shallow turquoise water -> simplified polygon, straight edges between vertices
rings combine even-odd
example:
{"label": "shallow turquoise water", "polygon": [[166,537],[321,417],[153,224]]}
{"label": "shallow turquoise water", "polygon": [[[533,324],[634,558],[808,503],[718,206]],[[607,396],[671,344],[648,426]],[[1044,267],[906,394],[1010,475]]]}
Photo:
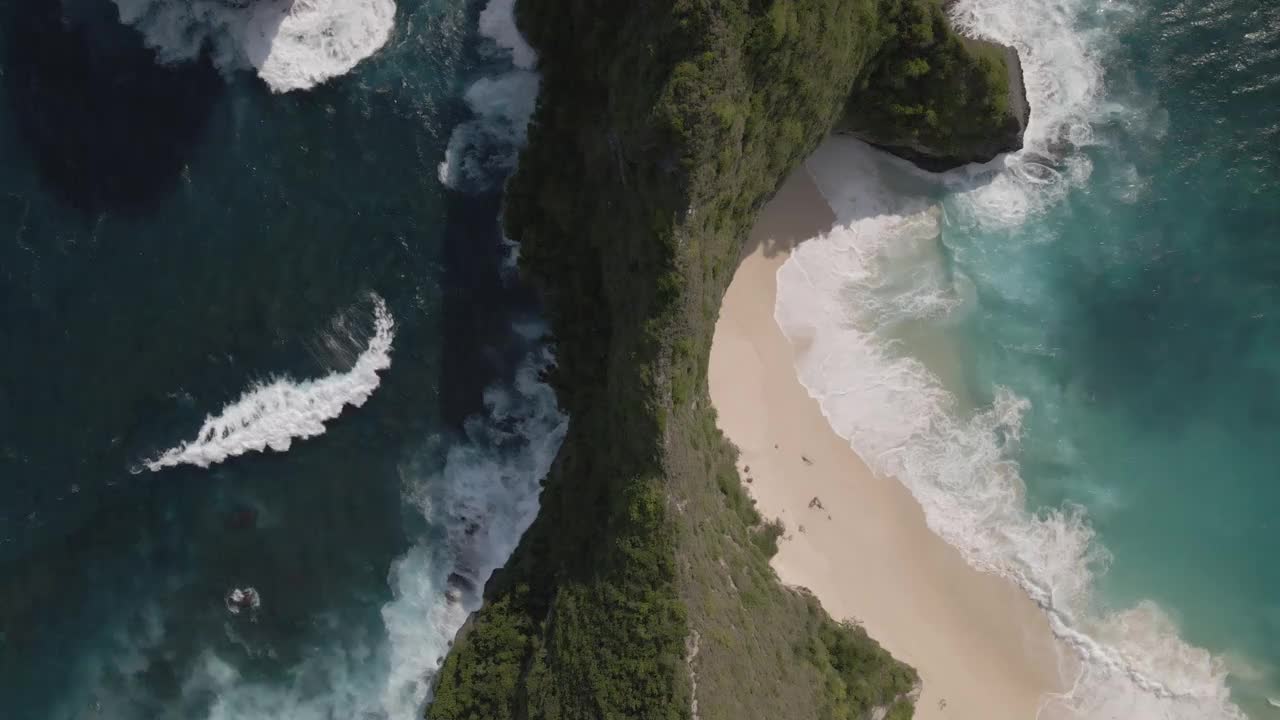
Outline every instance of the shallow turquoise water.
{"label": "shallow turquoise water", "polygon": [[1280,129],[1280,4],[1243,2],[960,0],[949,9],[961,27],[1020,49],[1032,114],[1023,152],[934,177],[846,138],[832,138],[806,165],[838,218],[830,233],[802,244],[779,271],[776,319],[792,340],[804,340],[797,373],[832,425],[875,470],[900,480],[922,504],[930,527],[979,568],[1006,575],[1045,609],[1067,655],[1083,660],[1083,673],[1063,678],[1071,693],[1045,700],[1051,717],[1201,720],[1275,714],[1266,698],[1280,696],[1280,568],[1270,558],[1278,533],[1280,427]]}
{"label": "shallow turquoise water", "polygon": [[1104,110],[1092,119],[1093,140],[1068,152],[1084,157],[1093,171],[1044,212],[1004,231],[967,224],[961,199],[943,236],[955,269],[974,281],[978,301],[961,326],[970,390],[988,401],[1000,385],[1031,401],[1017,457],[1032,508],[1080,505],[1111,558],[1096,600],[1117,609],[1152,599],[1173,618],[1185,639],[1224,658],[1241,702],[1266,717],[1259,695],[1280,689],[1280,567],[1271,555],[1280,535],[1280,153],[1280,4],[1221,1],[1209,3],[1138,2],[1124,19],[1100,23],[1088,12],[1078,21],[1112,36],[1097,52],[1104,58]]}

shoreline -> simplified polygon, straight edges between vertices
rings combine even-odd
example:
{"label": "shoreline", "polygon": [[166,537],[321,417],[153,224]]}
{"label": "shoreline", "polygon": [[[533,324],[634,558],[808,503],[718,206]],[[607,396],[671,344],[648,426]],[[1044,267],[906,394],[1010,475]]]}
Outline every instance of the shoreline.
{"label": "shoreline", "polygon": [[777,271],[798,243],[829,230],[836,219],[802,165],[793,173],[761,212],[723,302],[711,349],[709,384],[721,431],[740,449],[738,469],[762,516],[783,520],[787,530],[772,564],[783,583],[808,587],[835,619],[856,619],[887,651],[918,669],[924,687],[914,715],[918,719],[1031,720],[1046,696],[1067,690],[1058,645],[1041,610],[1011,582],[968,566],[959,553],[927,529],[921,507],[897,480],[875,476],[828,423],[795,374],[796,351],[773,320]]}

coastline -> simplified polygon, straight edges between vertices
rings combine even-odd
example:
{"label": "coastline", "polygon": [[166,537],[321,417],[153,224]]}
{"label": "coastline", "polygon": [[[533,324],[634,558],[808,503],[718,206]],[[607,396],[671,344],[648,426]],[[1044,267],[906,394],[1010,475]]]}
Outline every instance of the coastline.
{"label": "coastline", "polygon": [[774,321],[776,272],[797,243],[830,229],[835,217],[803,167],[796,170],[762,211],[744,250],[744,257],[725,296],[712,345],[709,374],[710,393],[722,432],[740,449],[739,470],[763,517],[783,520],[787,532],[772,563],[782,582],[809,588],[835,619],[855,619],[894,656],[917,668],[924,684],[915,717],[921,720],[944,718],[1030,720],[1047,694],[1066,690],[1056,645],[1042,612],[1013,583],[969,567],[958,552],[927,529],[922,511],[907,489],[891,478],[876,477],[831,427],[795,376],[795,351]]}

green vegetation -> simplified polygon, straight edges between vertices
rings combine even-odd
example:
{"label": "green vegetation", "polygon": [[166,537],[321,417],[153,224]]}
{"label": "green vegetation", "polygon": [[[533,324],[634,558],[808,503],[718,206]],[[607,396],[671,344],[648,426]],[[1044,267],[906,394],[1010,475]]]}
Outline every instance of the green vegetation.
{"label": "green vegetation", "polygon": [[941,169],[966,162],[987,160],[1001,152],[1020,147],[1026,109],[1020,88],[1016,97],[1009,98],[1010,75],[1004,47],[963,37],[952,32],[938,0],[882,0],[882,20],[888,28],[874,69],[850,96],[840,128],[893,150],[930,169]]}
{"label": "green vegetation", "polygon": [[858,627],[834,623],[809,594],[781,586],[768,563],[783,529],[762,519],[738,479],[735,453],[717,429],[705,388],[709,347],[719,306],[758,208],[836,123],[854,87],[867,88],[898,29],[883,19],[888,0],[660,0],[638,3],[597,0],[543,0],[518,4],[519,25],[541,54],[542,93],[519,169],[507,188],[506,228],[522,245],[522,269],[541,289],[556,334],[558,366],[549,376],[573,421],[544,489],[541,513],[508,564],[486,587],[487,606],[472,619],[442,669],[428,717],[434,720],[546,720],[689,719],[696,675],[698,716],[703,720],[860,719],[882,707],[893,720],[910,718],[915,671],[894,660]]}

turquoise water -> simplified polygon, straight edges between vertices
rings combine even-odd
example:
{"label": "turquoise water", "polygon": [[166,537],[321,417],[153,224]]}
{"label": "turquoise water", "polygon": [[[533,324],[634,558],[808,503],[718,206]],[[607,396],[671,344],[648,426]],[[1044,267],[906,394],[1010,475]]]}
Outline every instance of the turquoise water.
{"label": "turquoise water", "polygon": [[[338,14],[298,35],[280,24],[276,56],[236,55],[281,5],[213,0],[0,0],[0,407],[0,716],[8,720],[207,718],[237,720],[406,719],[419,716],[433,672],[493,568],[505,559],[536,510],[538,485],[564,428],[551,391],[536,378],[547,362],[536,304],[510,273],[511,249],[497,226],[501,181],[509,171],[538,82],[513,31],[509,2],[350,0],[295,4]],[[257,607],[228,603],[232,591],[252,588]]]}
{"label": "turquoise water", "polygon": [[951,10],[962,25],[1022,50],[1033,113],[1025,151],[988,165],[931,178],[849,140],[832,140],[808,166],[840,220],[829,235],[804,245],[779,273],[778,321],[789,334],[813,339],[798,372],[837,430],[878,469],[901,479],[924,505],[931,527],[978,565],[1016,579],[1047,611],[1068,655],[1085,661],[1068,697],[1046,700],[1047,715],[1099,718],[1280,717],[1266,698],[1280,698],[1280,568],[1270,555],[1280,532],[1280,409],[1280,4],[1237,1],[1033,2],[962,0]]}
{"label": "turquoise water", "polygon": [[1241,701],[1265,717],[1258,695],[1280,687],[1280,566],[1270,556],[1280,533],[1280,404],[1280,86],[1280,5],[1249,2],[1181,3],[1134,3],[1131,17],[1113,28],[1115,45],[1106,51],[1105,98],[1125,109],[1095,121],[1092,143],[1077,150],[1092,166],[1092,174],[1044,212],[1014,229],[996,233],[958,223],[943,234],[956,269],[975,281],[978,305],[964,322],[971,387],[988,396],[1000,384],[1030,401],[1018,457],[1032,508],[1080,504],[1112,560],[1099,585],[1099,602],[1121,609],[1151,599],[1174,618],[1184,640],[1224,657]]}

